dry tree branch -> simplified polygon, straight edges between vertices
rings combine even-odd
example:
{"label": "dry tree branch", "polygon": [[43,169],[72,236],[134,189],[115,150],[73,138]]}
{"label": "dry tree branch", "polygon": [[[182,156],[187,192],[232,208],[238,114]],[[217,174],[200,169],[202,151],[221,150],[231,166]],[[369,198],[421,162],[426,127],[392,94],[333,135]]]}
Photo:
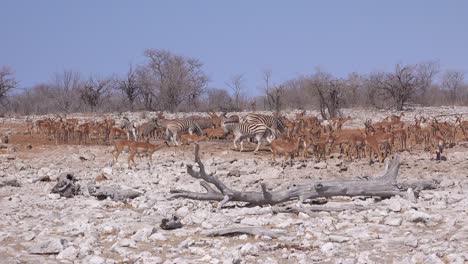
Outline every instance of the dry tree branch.
{"label": "dry tree branch", "polygon": [[[203,163],[200,158],[199,151],[200,147],[197,143],[195,146],[195,161],[199,167],[199,171],[195,171],[192,165],[187,165],[187,171],[192,177],[203,180],[200,185],[208,192],[203,193],[180,190],[171,190],[172,195],[170,199],[181,198],[186,198],[196,200],[208,200],[219,201],[218,210],[225,204],[231,201],[244,202],[254,205],[273,205],[298,199],[302,201],[324,197],[346,196],[350,197],[357,196],[375,196],[386,198],[397,195],[406,196],[406,192],[408,188],[412,188],[418,191],[434,187],[433,185],[425,183],[420,184],[416,183],[412,184],[411,187],[397,184],[397,179],[400,166],[400,161],[398,156],[386,164],[384,173],[380,176],[371,178],[368,180],[343,180],[314,182],[300,185],[295,184],[291,184],[285,188],[274,191],[267,190],[265,183],[261,183],[261,192],[249,191],[244,192],[233,190],[228,187],[212,174],[207,174]],[[217,190],[211,187],[210,184],[214,185]]]}

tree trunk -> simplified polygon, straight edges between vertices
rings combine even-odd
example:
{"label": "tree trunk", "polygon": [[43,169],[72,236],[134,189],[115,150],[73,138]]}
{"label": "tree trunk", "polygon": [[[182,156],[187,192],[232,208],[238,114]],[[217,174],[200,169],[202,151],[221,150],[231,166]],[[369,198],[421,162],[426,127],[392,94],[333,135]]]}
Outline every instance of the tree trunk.
{"label": "tree trunk", "polygon": [[[286,188],[274,191],[271,191],[266,188],[266,184],[262,183],[260,192],[249,191],[245,192],[233,190],[228,187],[212,174],[207,174],[204,165],[199,156],[199,145],[195,144],[195,161],[201,170],[195,172],[192,165],[187,165],[187,171],[193,178],[205,180],[199,184],[208,192],[204,193],[191,192],[182,190],[170,190],[173,194],[171,198],[186,198],[196,200],[212,200],[219,201],[218,210],[225,204],[230,201],[245,202],[254,205],[273,205],[297,199],[302,201],[324,197],[345,196],[376,196],[386,198],[397,195],[404,195],[408,188],[401,187],[397,182],[398,173],[400,165],[399,157],[394,158],[393,160],[386,164],[385,172],[381,176],[372,178],[368,180],[350,180],[328,181],[313,182],[309,184],[291,184]],[[431,188],[434,186],[420,185],[416,184],[417,189]],[[218,190],[213,189],[210,184],[214,185]]]}

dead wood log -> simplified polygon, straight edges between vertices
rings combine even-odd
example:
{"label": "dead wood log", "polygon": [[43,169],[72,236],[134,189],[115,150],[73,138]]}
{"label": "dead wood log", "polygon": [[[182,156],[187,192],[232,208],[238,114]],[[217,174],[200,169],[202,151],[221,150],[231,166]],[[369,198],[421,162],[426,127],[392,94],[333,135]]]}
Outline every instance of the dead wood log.
{"label": "dead wood log", "polygon": [[80,184],[73,174],[69,173],[63,173],[57,180],[57,184],[52,188],[51,192],[60,194],[60,196],[64,197],[69,198],[73,197],[77,195],[88,195],[95,196],[97,199],[102,200],[108,198],[110,198],[115,201],[120,201],[124,202],[129,199],[133,199],[141,195],[142,193],[129,189],[123,189],[118,186],[97,186],[92,182],[85,184]]}
{"label": "dead wood log", "polygon": [[284,232],[275,230],[272,230],[260,227],[254,227],[247,226],[243,227],[238,227],[226,228],[211,230],[202,231],[201,233],[202,235],[211,236],[231,236],[245,234],[257,236],[268,236],[272,238],[276,238],[282,236],[286,236],[288,235]]}
{"label": "dead wood log", "polygon": [[21,187],[21,184],[15,179],[13,180],[7,180],[0,182],[0,187],[10,186],[15,187]]}
{"label": "dead wood log", "polygon": [[[269,191],[264,183],[260,184],[261,192],[249,191],[244,192],[233,190],[228,187],[211,173],[210,175],[205,171],[205,167],[200,158],[199,151],[199,145],[195,144],[195,162],[198,164],[199,170],[195,171],[192,165],[187,165],[187,171],[192,177],[203,180],[200,184],[206,191],[205,193],[193,192],[182,190],[171,190],[171,199],[180,198],[184,198],[196,200],[210,200],[219,201],[218,210],[225,204],[230,201],[245,202],[254,205],[273,205],[297,199],[301,201],[323,197],[327,198],[338,196],[375,196],[385,198],[391,197],[397,195],[406,196],[406,189],[397,183],[398,172],[400,167],[399,157],[397,156],[390,161],[386,163],[385,170],[381,176],[373,177],[366,177],[366,180],[347,180],[325,181],[313,182],[309,184],[291,184],[285,188],[274,191]],[[427,186],[423,185],[413,190],[424,190]],[[216,191],[210,184],[215,185]]]}
{"label": "dead wood log", "polygon": [[295,206],[288,205],[286,206],[273,206],[272,208],[272,212],[275,213],[304,213],[308,215],[312,216],[317,212],[340,212],[348,210],[356,211],[360,211],[374,209],[379,208],[376,206],[357,206],[357,205],[334,207],[317,205],[309,206],[303,208]]}
{"label": "dead wood log", "polygon": [[107,199],[105,198],[110,198],[115,201],[120,201],[124,202],[128,200],[129,199],[133,199],[141,195],[142,193],[129,189],[122,189],[118,186],[96,186],[96,188],[92,189],[88,188],[89,192],[89,194],[96,197],[97,199],[102,200]]}

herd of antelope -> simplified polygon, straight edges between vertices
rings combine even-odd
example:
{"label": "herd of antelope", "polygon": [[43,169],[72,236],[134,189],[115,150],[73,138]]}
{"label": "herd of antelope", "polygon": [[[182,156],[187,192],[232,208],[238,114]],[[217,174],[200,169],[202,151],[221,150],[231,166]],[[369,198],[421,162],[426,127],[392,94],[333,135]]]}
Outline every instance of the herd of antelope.
{"label": "herd of antelope", "polygon": [[[368,118],[360,129],[346,129],[342,126],[352,118],[340,117],[327,121],[321,120],[315,116],[307,116],[305,111],[291,119],[278,115],[268,115],[249,113],[244,116],[210,113],[208,117],[194,116],[184,119],[167,119],[160,113],[150,121],[138,125],[125,117],[118,125],[115,120],[107,118],[101,121],[82,122],[78,119],[48,118],[28,123],[28,133],[32,136],[39,133],[58,144],[76,143],[81,144],[101,143],[114,146],[112,153],[115,162],[124,149],[129,150],[128,165],[135,164],[133,157],[137,154],[147,154],[151,165],[151,156],[157,150],[166,146],[180,146],[180,141],[184,144],[215,139],[220,140],[232,139],[235,150],[240,142],[240,151],[244,150],[243,141],[248,138],[257,142],[254,153],[258,151],[263,141],[267,141],[271,149],[273,161],[276,161],[276,155],[285,155],[282,165],[288,157],[291,164],[294,157],[306,159],[312,155],[317,161],[324,160],[333,153],[339,153],[348,160],[367,158],[372,164],[374,156],[382,163],[392,152],[421,148],[427,151],[434,151],[440,155],[447,147],[452,147],[460,140],[468,140],[468,121],[463,121],[461,115],[456,115],[453,122],[446,121],[441,122],[434,118],[430,119],[423,117],[416,117],[413,124],[401,121],[402,115],[392,115],[378,122],[373,122]],[[149,142],[163,139],[163,144],[153,144]]]}

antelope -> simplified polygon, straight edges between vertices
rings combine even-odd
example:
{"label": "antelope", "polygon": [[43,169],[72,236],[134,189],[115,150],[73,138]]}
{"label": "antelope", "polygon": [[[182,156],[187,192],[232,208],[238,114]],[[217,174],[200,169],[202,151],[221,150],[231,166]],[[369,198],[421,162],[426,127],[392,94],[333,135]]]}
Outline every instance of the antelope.
{"label": "antelope", "polygon": [[298,153],[301,141],[302,141],[302,137],[292,137],[294,138],[286,137],[282,137],[277,139],[276,139],[271,142],[271,149],[273,154],[272,158],[275,163],[276,163],[276,155],[278,154],[282,154],[286,155],[282,162],[282,166],[284,166],[284,162],[287,158],[288,155],[289,157],[290,164],[292,167],[292,160],[294,156]]}
{"label": "antelope", "polygon": [[131,152],[127,160],[129,169],[131,167],[131,163],[135,164],[134,157],[136,154],[145,153],[147,154],[151,166],[152,164],[152,156],[155,151],[160,149],[166,145],[167,145],[167,141],[166,143],[160,145],[156,145],[145,142],[139,142],[131,141],[123,139],[118,141],[114,142],[114,148],[112,152],[114,157],[113,164],[117,162],[119,156],[124,149],[127,149]]}
{"label": "antelope", "polygon": [[200,136],[196,135],[184,134],[185,135],[181,135],[180,140],[181,140],[183,145],[188,145],[191,143],[197,143],[201,141],[207,141],[209,138],[206,136]]}
{"label": "antelope", "polygon": [[[393,143],[393,139],[392,135],[385,132],[382,127],[378,130],[374,130],[376,129],[371,125],[367,124],[365,142],[368,148],[369,162],[372,163],[372,151],[377,155],[379,161],[381,164],[391,151],[391,147]],[[382,146],[385,151],[385,155],[382,155]]]}
{"label": "antelope", "polygon": [[349,116],[345,118],[341,117],[336,117],[332,118],[332,122],[331,124],[335,131],[340,131],[342,128],[344,123],[347,121],[353,119]]}
{"label": "antelope", "polygon": [[132,161],[135,166],[135,162],[133,158],[137,153],[139,154],[144,153],[148,156],[150,167],[152,164],[152,156],[154,152],[164,147],[164,146],[168,146],[167,141],[165,141],[164,144],[156,145],[150,143],[144,142],[133,142],[129,145],[130,151],[130,155],[128,158],[128,165],[130,169],[131,167],[130,161],[131,163]]}
{"label": "antelope", "polygon": [[468,140],[468,121],[462,121],[462,117],[461,115],[457,115],[456,117],[456,121],[455,123],[457,124],[456,128],[458,128],[462,131],[464,138],[464,140]]}
{"label": "antelope", "polygon": [[223,129],[221,128],[206,128],[208,129],[204,129],[203,131],[207,136],[210,139],[218,139],[223,138],[225,137],[225,133]]}

